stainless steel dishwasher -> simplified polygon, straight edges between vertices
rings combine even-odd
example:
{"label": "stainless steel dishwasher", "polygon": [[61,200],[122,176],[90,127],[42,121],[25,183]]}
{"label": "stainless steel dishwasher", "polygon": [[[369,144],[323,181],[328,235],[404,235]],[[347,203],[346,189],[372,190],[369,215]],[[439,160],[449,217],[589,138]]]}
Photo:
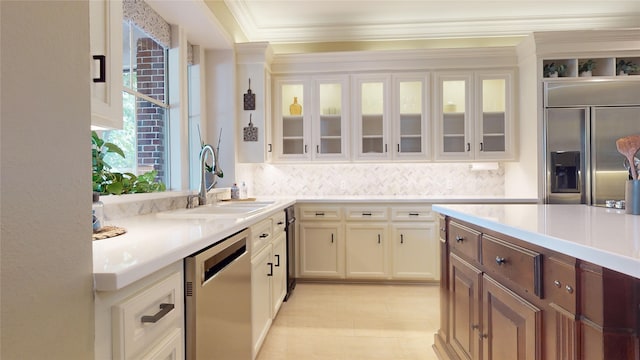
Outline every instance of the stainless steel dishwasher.
{"label": "stainless steel dishwasher", "polygon": [[252,355],[251,308],[251,266],[249,254],[247,250],[248,230],[245,229],[216,244],[186,258],[185,263],[186,349],[186,359],[191,360],[250,360]]}

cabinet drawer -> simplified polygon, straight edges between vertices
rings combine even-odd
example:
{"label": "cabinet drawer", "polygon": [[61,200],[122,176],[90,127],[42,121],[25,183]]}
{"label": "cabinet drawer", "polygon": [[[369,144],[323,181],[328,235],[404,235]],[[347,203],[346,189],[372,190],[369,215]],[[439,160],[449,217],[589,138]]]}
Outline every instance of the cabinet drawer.
{"label": "cabinet drawer", "polygon": [[281,212],[273,216],[272,215],[273,234],[274,238],[285,231],[286,227],[286,219],[284,211]]}
{"label": "cabinet drawer", "polygon": [[461,255],[469,259],[477,261],[479,258],[479,246],[481,233],[458,223],[451,221],[449,224],[449,229],[448,240],[451,251],[459,255]]}
{"label": "cabinet drawer", "polygon": [[544,297],[550,302],[558,305],[571,313],[575,314],[576,310],[576,272],[574,264],[570,264],[551,257],[546,257],[543,264]]}
{"label": "cabinet drawer", "polygon": [[414,207],[408,206],[404,207],[391,207],[391,219],[395,221],[435,221],[435,214],[431,210],[431,206],[416,206]]}
{"label": "cabinet drawer", "polygon": [[541,296],[541,263],[542,257],[540,253],[535,252],[487,235],[483,233],[482,240],[482,263],[491,274],[513,281],[518,287],[526,292],[534,294],[539,297]]}
{"label": "cabinet drawer", "polygon": [[370,220],[379,221],[385,221],[388,219],[387,208],[385,207],[347,207],[345,211],[346,211],[346,219],[349,220],[366,221]]}
{"label": "cabinet drawer", "polygon": [[174,273],[167,278],[122,302],[112,307],[113,325],[112,332],[114,347],[113,359],[127,359],[140,358],[142,352],[146,351],[157,341],[176,331],[182,334],[182,315],[184,311],[183,305],[182,278],[181,273]]}
{"label": "cabinet drawer", "polygon": [[250,227],[251,239],[251,252],[252,256],[258,253],[264,246],[270,242],[273,236],[272,226],[272,222],[271,218],[262,221]]}
{"label": "cabinet drawer", "polygon": [[342,216],[342,212],[340,207],[322,206],[302,206],[299,208],[300,220],[341,220]]}

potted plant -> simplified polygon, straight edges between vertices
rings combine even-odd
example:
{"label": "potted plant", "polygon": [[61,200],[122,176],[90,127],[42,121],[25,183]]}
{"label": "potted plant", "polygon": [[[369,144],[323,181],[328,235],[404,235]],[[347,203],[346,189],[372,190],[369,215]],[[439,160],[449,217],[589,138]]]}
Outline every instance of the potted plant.
{"label": "potted plant", "polygon": [[125,158],[124,152],[115,144],[105,141],[99,137],[95,131],[92,131],[92,173],[93,191],[104,195],[108,194],[112,194],[116,195],[132,193],[142,193],[162,191],[166,191],[166,187],[162,182],[154,180],[158,174],[156,170],[150,171],[138,176],[131,173],[127,173],[113,172],[111,167],[103,158],[109,153],[115,153]]}
{"label": "potted plant", "polygon": [[583,77],[587,77],[592,76],[592,70],[596,68],[596,63],[593,59],[589,59],[579,64],[579,76]]}
{"label": "potted plant", "polygon": [[620,75],[624,76],[625,75],[629,75],[630,73],[638,71],[638,65],[633,62],[629,60],[620,59],[617,63],[616,66],[616,72]]}
{"label": "potted plant", "polygon": [[564,64],[556,64],[553,62],[546,64],[543,67],[543,76],[545,77],[549,77],[553,78],[558,77],[562,77],[566,74],[567,66]]}

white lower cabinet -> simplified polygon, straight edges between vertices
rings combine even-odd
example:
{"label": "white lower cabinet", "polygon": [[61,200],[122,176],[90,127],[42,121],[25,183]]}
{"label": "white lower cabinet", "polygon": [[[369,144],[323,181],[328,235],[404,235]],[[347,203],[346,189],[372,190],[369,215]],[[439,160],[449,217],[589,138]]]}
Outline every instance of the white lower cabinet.
{"label": "white lower cabinet", "polygon": [[346,224],[346,245],[346,278],[384,278],[388,277],[388,261],[387,224],[371,223],[365,224]]}
{"label": "white lower cabinet", "polygon": [[298,277],[313,279],[351,279],[384,280],[439,281],[439,251],[435,217],[429,204],[385,204],[373,203],[362,203],[300,204],[298,210],[300,215],[299,262]]}
{"label": "white lower cabinet", "polygon": [[252,265],[251,279],[252,287],[252,331],[253,359],[257,356],[259,350],[266,337],[272,321],[271,314],[271,285],[270,276],[272,269],[271,264],[271,246],[270,244],[262,249],[259,253],[253,256],[251,261]]}
{"label": "white lower cabinet", "polygon": [[439,279],[438,255],[439,251],[435,240],[437,235],[435,223],[405,223],[392,226],[391,252],[393,257],[392,264],[392,277],[400,279],[424,279],[435,280]]}
{"label": "white lower cabinet", "polygon": [[300,277],[321,278],[344,278],[344,246],[342,238],[342,224],[331,221],[326,222],[316,221],[300,222],[299,252],[300,260]]}
{"label": "white lower cabinet", "polygon": [[95,359],[184,359],[184,296],[183,283],[184,277],[182,261],[179,261],[120,290],[105,292],[96,292],[95,301],[95,322],[96,326],[95,347]]}
{"label": "white lower cabinet", "polygon": [[271,280],[272,284],[271,294],[272,298],[271,302],[272,306],[271,312],[272,318],[275,318],[284,300],[287,290],[287,265],[286,234],[282,233],[273,240],[272,247],[273,276]]}
{"label": "white lower cabinet", "polygon": [[252,328],[252,357],[255,359],[282,304],[286,295],[287,288],[286,284],[287,266],[286,234],[284,230],[284,212],[250,227],[253,249],[251,262],[252,266],[251,276]]}

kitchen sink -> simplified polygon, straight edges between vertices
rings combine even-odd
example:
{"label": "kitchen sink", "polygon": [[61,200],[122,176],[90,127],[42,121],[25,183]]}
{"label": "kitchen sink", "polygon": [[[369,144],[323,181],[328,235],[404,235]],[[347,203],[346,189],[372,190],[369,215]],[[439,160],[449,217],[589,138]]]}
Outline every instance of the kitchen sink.
{"label": "kitchen sink", "polygon": [[217,202],[219,203],[205,205],[190,209],[179,209],[161,212],[157,213],[156,216],[163,218],[186,219],[203,219],[228,218],[241,218],[250,216],[257,212],[274,203],[274,201],[246,201],[242,202]]}

